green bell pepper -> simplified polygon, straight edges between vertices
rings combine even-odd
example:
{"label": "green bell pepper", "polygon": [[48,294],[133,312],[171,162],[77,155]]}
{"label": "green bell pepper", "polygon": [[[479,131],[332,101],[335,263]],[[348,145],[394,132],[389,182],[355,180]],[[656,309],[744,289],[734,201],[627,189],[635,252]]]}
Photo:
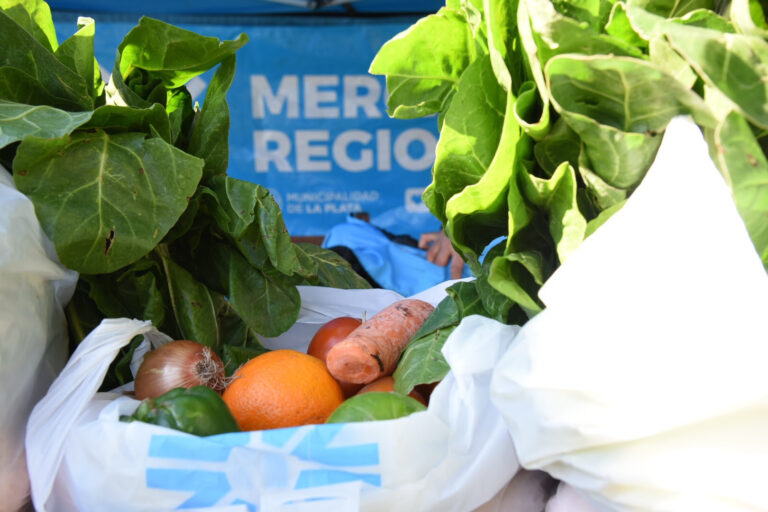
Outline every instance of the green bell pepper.
{"label": "green bell pepper", "polygon": [[240,431],[236,421],[225,402],[217,392],[207,386],[197,386],[190,388],[177,388],[153,399],[144,399],[133,415],[120,418],[125,421],[139,421],[166,427],[201,436],[205,436]]}

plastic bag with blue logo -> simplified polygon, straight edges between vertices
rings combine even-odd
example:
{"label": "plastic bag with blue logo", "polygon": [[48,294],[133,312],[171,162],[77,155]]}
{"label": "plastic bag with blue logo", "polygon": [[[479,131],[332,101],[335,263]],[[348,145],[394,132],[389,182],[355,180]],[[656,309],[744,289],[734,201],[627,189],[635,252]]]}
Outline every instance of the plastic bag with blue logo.
{"label": "plastic bag with blue logo", "polygon": [[28,500],[29,489],[24,448],[25,424],[36,401],[44,395],[47,388],[67,360],[67,334],[63,308],[73,293],[78,274],[58,264],[52,245],[43,233],[30,200],[15,189],[11,175],[0,165],[0,388],[4,396],[0,408],[0,512],[15,511]]}
{"label": "plastic bag with blue logo", "polygon": [[[147,322],[124,319],[107,319],[81,343],[50,391],[32,413],[27,441],[33,500],[37,510],[61,512],[81,510],[142,511],[194,510],[245,511],[393,511],[471,511],[489,500],[509,482],[519,468],[511,440],[500,414],[490,403],[489,387],[492,370],[519,328],[498,323],[485,332],[483,351],[468,343],[478,317],[469,317],[447,342],[443,351],[452,369],[433,392],[428,410],[402,418],[377,422],[314,425],[256,432],[235,433],[202,438],[148,424],[119,422],[120,414],[131,414],[139,402],[116,393],[96,393],[115,353],[137,334],[161,343],[166,339]],[[264,341],[268,345],[304,350],[315,330],[342,311],[348,314],[374,313],[402,297],[389,290],[345,290],[300,286],[303,307],[297,324],[278,339]],[[446,283],[417,296],[435,304],[444,296]]]}

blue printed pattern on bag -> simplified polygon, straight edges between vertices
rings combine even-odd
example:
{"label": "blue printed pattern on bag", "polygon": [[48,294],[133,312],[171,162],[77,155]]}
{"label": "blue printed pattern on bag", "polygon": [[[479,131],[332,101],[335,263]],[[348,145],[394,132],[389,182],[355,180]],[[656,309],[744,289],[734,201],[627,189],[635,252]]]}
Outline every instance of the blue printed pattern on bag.
{"label": "blue printed pattern on bag", "polygon": [[[193,495],[177,508],[182,509],[214,506],[232,489],[225,471],[193,469],[159,468],[146,468],[146,486],[152,488],[176,491],[194,491]],[[249,443],[251,434],[247,433],[234,433],[204,438],[192,436],[168,435],[153,435],[150,441],[148,457],[164,459],[171,459],[202,462],[226,462],[234,446],[244,446]],[[250,511],[256,511],[258,507],[238,499],[238,503],[247,504]]]}
{"label": "blue printed pattern on bag", "polygon": [[[172,491],[192,491],[193,495],[176,508],[179,509],[215,506],[233,490],[223,466],[221,470],[210,469],[211,464],[220,463],[225,466],[234,447],[249,445],[252,433],[245,432],[220,435],[208,438],[180,435],[153,435],[150,441],[148,453],[150,458],[203,463],[209,469],[157,468],[146,468],[146,486],[150,488]],[[271,454],[276,457],[292,456],[308,463],[315,463],[310,467],[300,469],[293,485],[295,490],[356,481],[381,487],[381,474],[369,470],[379,465],[379,445],[375,443],[360,444],[347,446],[329,446],[344,426],[343,424],[325,424],[308,427],[298,427],[261,431],[261,441],[265,444],[284,450],[285,455]],[[246,504],[250,512],[258,512],[258,506],[239,498],[230,504]],[[350,468],[365,468],[365,472],[349,471]],[[331,467],[318,469],[317,464]],[[292,485],[288,479],[285,484]]]}
{"label": "blue printed pattern on bag", "polygon": [[[379,448],[377,443],[333,447],[329,445],[344,426],[344,424],[325,424],[309,428],[290,453],[294,456],[302,460],[320,463],[327,466],[346,467],[364,467],[377,466],[379,462]],[[301,489],[346,482],[359,481],[376,486],[381,486],[381,475],[377,473],[360,473],[335,469],[315,469],[305,469],[300,472],[295,485],[295,489]],[[300,429],[294,428],[262,432],[262,441],[267,444],[282,448],[288,444]]]}

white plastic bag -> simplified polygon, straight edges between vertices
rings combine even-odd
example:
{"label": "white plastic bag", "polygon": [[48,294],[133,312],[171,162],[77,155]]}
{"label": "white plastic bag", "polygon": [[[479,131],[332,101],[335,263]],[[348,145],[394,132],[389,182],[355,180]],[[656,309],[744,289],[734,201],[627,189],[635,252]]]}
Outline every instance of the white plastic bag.
{"label": "white plastic bag", "polygon": [[[104,320],[81,344],[30,418],[27,442],[33,501],[38,511],[65,512],[79,510],[141,511],[182,509],[339,512],[362,510],[383,511],[401,510],[470,511],[490,499],[512,478],[519,466],[504,422],[490,402],[489,388],[492,369],[519,328],[498,324],[480,351],[466,337],[474,328],[471,317],[447,341],[444,352],[453,369],[432,393],[429,410],[394,420],[363,423],[314,425],[257,432],[236,433],[202,438],[148,424],[119,422],[119,415],[132,413],[138,402],[130,398],[96,392],[113,357],[136,334],[157,333],[148,322],[123,319]],[[364,308],[369,316],[401,297],[386,290],[345,290],[300,287],[303,307],[298,324],[276,342],[304,351],[313,333],[327,320],[340,314],[356,314]],[[443,286],[418,295],[436,304],[444,295]]]}
{"label": "white plastic bag", "polygon": [[0,408],[0,512],[17,510],[28,499],[29,489],[24,449],[25,424],[34,404],[44,393],[66,361],[68,347],[65,321],[62,308],[72,295],[77,275],[58,264],[52,245],[46,238],[35,215],[32,203],[14,187],[11,175],[0,165],[0,388],[3,394],[3,402]]}
{"label": "white plastic bag", "polygon": [[599,510],[634,511],[768,511],[765,477],[768,465],[768,278],[721,175],[714,167],[699,129],[686,117],[671,121],[653,166],[626,205],[584,243],[547,281],[539,294],[547,308],[525,325],[495,370],[492,385],[493,402],[503,411],[523,467],[543,470],[579,490]]}

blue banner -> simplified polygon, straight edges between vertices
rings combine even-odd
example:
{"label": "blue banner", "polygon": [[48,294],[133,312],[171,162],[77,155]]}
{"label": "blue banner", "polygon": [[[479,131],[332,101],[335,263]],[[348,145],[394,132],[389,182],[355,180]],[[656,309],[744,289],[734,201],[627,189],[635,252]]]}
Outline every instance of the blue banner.
{"label": "blue banner", "polygon": [[[425,209],[420,196],[429,182],[438,135],[436,119],[398,120],[387,117],[385,79],[366,72],[380,45],[415,22],[415,16],[380,18],[286,17],[272,18],[245,18],[239,23],[225,22],[173,23],[204,35],[231,40],[244,31],[251,41],[237,53],[237,72],[228,96],[231,114],[229,176],[268,186],[281,206],[289,232],[295,236],[319,236],[354,213],[369,213],[373,223],[399,234],[413,234],[438,229],[440,223]],[[96,56],[106,75],[111,71],[118,45],[137,21],[96,16]],[[75,31],[75,20],[70,14],[54,13],[61,41]],[[187,88],[201,104],[212,72],[190,81]]]}

